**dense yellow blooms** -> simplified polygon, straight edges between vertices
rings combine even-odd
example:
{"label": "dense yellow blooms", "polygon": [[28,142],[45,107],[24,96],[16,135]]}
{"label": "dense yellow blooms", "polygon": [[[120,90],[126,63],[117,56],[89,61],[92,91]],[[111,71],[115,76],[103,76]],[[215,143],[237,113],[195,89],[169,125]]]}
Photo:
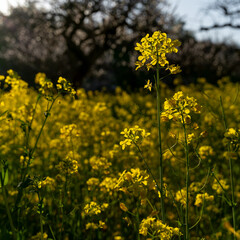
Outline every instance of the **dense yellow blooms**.
{"label": "dense yellow blooms", "polygon": [[196,199],[194,205],[197,205],[195,206],[200,207],[203,203],[205,201],[212,201],[214,200],[214,196],[212,195],[208,196],[210,195],[207,193],[203,193],[205,194],[197,194]]}
{"label": "dense yellow blooms", "polygon": [[148,217],[148,218],[142,220],[142,221],[140,224],[139,233],[144,236],[147,236],[149,233],[149,236],[151,236],[155,238],[163,239],[164,240],[168,240],[172,239],[173,236],[180,236],[182,235],[179,228],[174,228],[162,223],[162,221],[152,217]]}
{"label": "dense yellow blooms", "polygon": [[195,113],[199,114],[201,110],[201,106],[198,104],[196,99],[192,97],[188,97],[188,96],[185,97],[182,91],[178,91],[180,92],[175,93],[173,97],[172,98],[168,100],[168,98],[164,103],[164,110],[162,113],[161,117],[163,121],[170,121],[168,120],[179,121],[185,124],[190,124],[191,122],[191,113]]}
{"label": "dense yellow blooms", "polygon": [[74,154],[71,150],[67,155],[64,160],[61,160],[59,164],[55,167],[59,169],[61,173],[66,174],[73,174],[78,172],[78,163],[74,158]]}
{"label": "dense yellow blooms", "polygon": [[185,208],[186,204],[186,195],[187,197],[186,189],[182,189],[176,192],[176,194],[175,199],[176,201],[181,203],[181,206],[182,204]]}
{"label": "dense yellow blooms", "polygon": [[57,80],[57,84],[56,86],[58,90],[63,90],[70,93],[73,97],[76,93],[76,91],[72,88],[72,84],[64,78],[63,77],[59,77],[58,82]]}
{"label": "dense yellow blooms", "polygon": [[216,179],[215,179],[212,185],[212,189],[214,190],[219,194],[223,193],[224,190],[228,190],[229,189],[229,185],[227,183],[225,179],[221,179],[219,180],[220,184],[218,183]]}
{"label": "dense yellow blooms", "polygon": [[35,78],[35,83],[36,83],[40,85],[39,91],[41,94],[52,95],[52,91],[50,90],[53,90],[53,83],[47,78],[45,73],[38,73]]}
{"label": "dense yellow blooms", "polygon": [[108,173],[108,171],[109,167],[113,164],[110,162],[109,162],[107,158],[103,157],[100,157],[94,156],[90,158],[89,162],[93,170],[100,170],[106,173]]}
{"label": "dense yellow blooms", "polygon": [[86,214],[91,216],[92,215],[97,215],[101,213],[101,212],[106,210],[107,209],[109,205],[108,203],[104,203],[100,205],[97,203],[93,201],[91,202],[90,203],[85,205],[84,210]]}
{"label": "dense yellow blooms", "polygon": [[66,139],[69,143],[71,141],[73,137],[79,137],[80,135],[78,130],[76,124],[69,124],[71,125],[66,125],[61,128],[60,130],[61,134],[60,136],[62,139]]}
{"label": "dense yellow blooms", "polygon": [[38,188],[42,188],[43,187],[48,186],[52,189],[54,189],[55,181],[56,180],[50,177],[47,177],[43,180],[38,182]]}
{"label": "dense yellow blooms", "polygon": [[[130,94],[119,88],[112,94],[97,91],[93,92],[82,89],[77,90],[76,100],[66,94],[62,95],[63,89],[57,89],[48,82],[45,74],[39,74],[37,81],[43,84],[45,93],[40,94],[28,86],[12,69],[6,77],[1,76],[0,113],[0,151],[2,160],[8,160],[9,181],[6,186],[9,208],[14,217],[20,212],[19,219],[25,219],[18,226],[24,239],[40,239],[39,204],[43,202],[43,231],[52,239],[51,227],[56,238],[71,239],[80,236],[84,239],[135,239],[138,233],[136,216],[139,210],[139,224],[142,239],[152,239],[150,233],[159,239],[158,230],[162,229],[162,239],[168,239],[172,234],[168,226],[160,222],[157,217],[161,212],[160,195],[155,182],[138,155],[136,148],[129,147],[125,152],[119,142],[126,140],[125,148],[128,140],[133,146],[135,140],[158,183],[159,179],[159,171],[158,132],[154,96],[137,92]],[[231,222],[231,210],[224,199],[231,198],[231,187],[228,169],[230,163],[223,158],[228,154],[236,154],[233,163],[237,167],[239,156],[240,103],[239,98],[233,98],[237,93],[236,84],[222,81],[218,87],[206,83],[186,86],[176,85],[177,93],[173,99],[174,92],[165,86],[161,88],[163,97],[168,99],[172,112],[171,118],[169,107],[165,113],[168,121],[173,120],[181,123],[181,112],[185,117],[189,154],[190,171],[189,196],[189,226],[192,226],[201,218],[197,226],[191,229],[191,238],[222,239],[229,239],[233,228],[225,229],[221,218],[224,214]],[[167,210],[166,221],[170,226],[179,226],[184,233],[184,222],[179,217],[175,206],[184,212],[186,201],[186,195],[184,174],[186,170],[185,153],[182,143],[184,137],[181,125],[168,122],[162,125],[164,174],[164,193],[168,196],[165,200]],[[240,189],[237,178],[238,168],[234,166],[235,202],[239,205],[240,197]],[[222,95],[225,117],[230,128],[225,131],[218,97]],[[47,114],[48,118],[38,142],[34,155],[31,157],[30,152],[34,146]],[[2,219],[8,219],[2,192],[0,198]],[[22,186],[24,186],[22,199],[18,207],[19,211],[12,212]],[[25,181],[21,181],[21,175],[28,165],[29,169]],[[50,113],[46,114],[53,99],[58,96]],[[212,163],[209,171],[205,163],[210,159]],[[211,170],[215,172],[220,184],[213,177]],[[204,208],[200,218],[200,212],[204,202]],[[210,220],[214,230],[209,229]],[[174,234],[171,239],[179,239]],[[19,220],[16,216],[13,224]],[[52,98],[46,99],[47,93]],[[205,108],[201,111],[200,103]],[[192,96],[194,100],[185,96]],[[197,119],[198,125],[194,124]]]}
{"label": "dense yellow blooms", "polygon": [[142,140],[150,135],[150,133],[146,132],[145,129],[143,129],[136,125],[136,126],[133,127],[128,129],[126,128],[120,133],[125,136],[125,140],[121,141],[120,144],[121,145],[123,150],[127,147],[125,146],[129,146],[133,143],[135,144],[140,140]]}
{"label": "dense yellow blooms", "polygon": [[147,69],[153,68],[156,64],[170,71],[171,74],[175,74],[181,72],[180,67],[178,66],[173,65],[169,65],[169,61],[167,59],[166,54],[173,53],[177,53],[178,51],[177,47],[181,45],[181,43],[177,40],[173,40],[173,41],[169,38],[168,38],[166,33],[162,33],[159,31],[155,31],[151,38],[148,33],[146,36],[141,39],[141,43],[137,43],[135,49],[135,50],[140,52],[142,54],[138,57],[138,61],[136,63],[136,70],[142,67],[146,64]]}
{"label": "dense yellow blooms", "polygon": [[150,178],[146,171],[141,170],[138,168],[134,169],[129,170],[131,171],[124,171],[119,178],[116,186],[114,187],[116,188],[120,191],[122,191],[126,194],[128,194],[139,197],[144,198],[149,190],[153,190],[155,189],[155,185],[154,181]]}
{"label": "dense yellow blooms", "polygon": [[198,151],[200,156],[203,160],[207,160],[207,159],[212,157],[214,156],[214,152],[212,147],[210,146],[202,146],[198,149],[200,150]]}
{"label": "dense yellow blooms", "polygon": [[112,195],[112,191],[113,191],[117,183],[117,178],[111,177],[108,177],[104,178],[102,182],[99,185],[101,191],[103,192],[107,192],[111,195]]}

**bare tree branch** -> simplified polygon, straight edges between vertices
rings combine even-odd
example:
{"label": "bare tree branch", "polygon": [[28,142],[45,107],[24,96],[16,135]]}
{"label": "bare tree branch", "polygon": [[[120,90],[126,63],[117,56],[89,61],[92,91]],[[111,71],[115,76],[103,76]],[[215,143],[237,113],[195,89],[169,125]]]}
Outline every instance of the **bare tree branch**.
{"label": "bare tree branch", "polygon": [[218,28],[231,27],[231,28],[240,29],[240,25],[235,25],[231,23],[227,23],[223,24],[215,24],[211,26],[207,27],[201,27],[200,30],[206,31]]}

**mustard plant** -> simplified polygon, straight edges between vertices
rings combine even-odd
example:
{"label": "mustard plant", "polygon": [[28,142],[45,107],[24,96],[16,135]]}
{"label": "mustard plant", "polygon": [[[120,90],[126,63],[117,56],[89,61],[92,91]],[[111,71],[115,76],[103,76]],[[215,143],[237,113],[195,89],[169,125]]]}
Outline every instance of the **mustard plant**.
{"label": "mustard plant", "polygon": [[186,186],[185,203],[186,207],[185,214],[185,234],[184,236],[186,240],[190,239],[189,228],[189,187],[190,181],[189,183],[190,178],[189,173],[189,144],[191,143],[192,139],[194,136],[194,134],[188,134],[187,132],[187,128],[192,122],[191,118],[192,120],[191,114],[194,113],[199,114],[201,110],[201,106],[197,103],[197,100],[192,97],[186,97],[182,94],[184,93],[180,91],[176,93],[175,93],[173,97],[171,99],[167,99],[164,103],[164,111],[163,111],[161,116],[163,120],[163,121],[167,121],[171,120],[180,123],[183,129],[184,134],[184,138],[183,143],[185,152],[186,162]]}
{"label": "mustard plant", "polygon": [[[178,47],[182,44],[177,40],[171,40],[171,38],[168,38],[166,33],[163,33],[159,31],[155,31],[151,37],[147,34],[146,36],[141,39],[141,42],[136,44],[135,50],[140,52],[141,54],[136,62],[136,70],[146,65],[148,71],[154,67],[156,72],[155,79],[155,86],[157,94],[157,114],[158,130],[159,152],[159,177],[160,181],[161,203],[162,222],[165,223],[165,215],[164,198],[163,185],[164,187],[163,178],[163,156],[162,158],[163,152],[162,148],[161,127],[160,115],[161,113],[161,98],[160,79],[160,69],[169,70],[171,74],[176,74],[181,72],[180,67],[175,65],[174,64],[170,65],[166,55],[172,53],[177,53],[178,51],[177,47]],[[144,88],[148,88],[151,92],[152,85],[149,79],[147,83]]]}

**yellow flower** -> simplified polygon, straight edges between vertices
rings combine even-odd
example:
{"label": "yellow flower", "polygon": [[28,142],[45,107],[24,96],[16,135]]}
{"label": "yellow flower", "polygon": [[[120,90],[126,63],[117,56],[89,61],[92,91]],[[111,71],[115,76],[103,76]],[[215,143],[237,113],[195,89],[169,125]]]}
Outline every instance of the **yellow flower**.
{"label": "yellow flower", "polygon": [[146,86],[145,84],[144,88],[147,88],[150,92],[152,87],[152,82],[151,84],[150,80],[148,80]]}

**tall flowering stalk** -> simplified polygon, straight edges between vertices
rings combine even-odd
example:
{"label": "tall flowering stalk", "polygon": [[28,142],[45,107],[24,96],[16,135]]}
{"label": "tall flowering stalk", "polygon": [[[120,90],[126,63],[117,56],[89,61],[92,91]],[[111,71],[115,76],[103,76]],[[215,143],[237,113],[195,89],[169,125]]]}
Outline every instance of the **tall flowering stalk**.
{"label": "tall flowering stalk", "polygon": [[[136,44],[135,50],[140,52],[141,54],[136,62],[136,70],[144,66],[149,70],[153,68],[156,72],[155,79],[155,84],[157,95],[157,116],[158,128],[159,150],[159,169],[160,181],[161,203],[161,211],[163,224],[165,221],[164,192],[163,190],[164,186],[163,181],[163,163],[162,150],[161,127],[160,117],[161,109],[161,103],[160,74],[160,69],[169,70],[171,74],[176,74],[181,72],[180,67],[174,64],[170,65],[167,59],[166,54],[173,53],[177,53],[178,51],[177,47],[182,44],[177,40],[172,40],[168,38],[166,33],[163,33],[159,31],[155,31],[151,37],[147,34],[144,38],[141,39],[141,42]],[[152,84],[149,79],[147,83],[144,88],[148,88],[151,92]]]}
{"label": "tall flowering stalk", "polygon": [[[236,214],[235,210],[236,206],[235,197],[235,189],[233,171],[233,161],[234,157],[236,159],[238,155],[237,154],[240,145],[240,131],[239,129],[229,128],[228,127],[224,111],[222,100],[221,96],[220,98],[220,104],[222,112],[223,121],[225,129],[225,131],[226,131],[224,135],[228,150],[229,168],[230,175],[231,189],[231,200],[229,205],[231,206],[232,210],[232,217],[234,233],[236,233],[237,228],[236,219]],[[236,239],[236,235],[234,234],[233,233],[233,238],[234,240]]]}
{"label": "tall flowering stalk", "polygon": [[184,135],[183,146],[184,144],[186,163],[186,197],[185,220],[185,234],[184,236],[186,240],[190,239],[189,230],[189,184],[190,186],[189,177],[189,145],[192,139],[193,134],[187,134],[187,130],[188,126],[193,123],[192,122],[191,117],[192,113],[199,114],[200,114],[201,110],[201,107],[193,97],[184,96],[182,91],[178,91],[180,92],[175,93],[173,97],[170,99],[165,101],[164,104],[164,109],[162,113],[161,117],[163,121],[172,121],[180,123],[183,129]]}

